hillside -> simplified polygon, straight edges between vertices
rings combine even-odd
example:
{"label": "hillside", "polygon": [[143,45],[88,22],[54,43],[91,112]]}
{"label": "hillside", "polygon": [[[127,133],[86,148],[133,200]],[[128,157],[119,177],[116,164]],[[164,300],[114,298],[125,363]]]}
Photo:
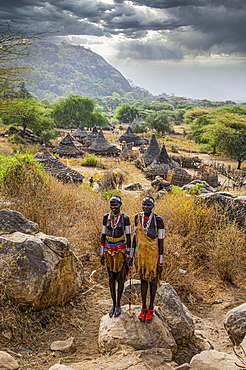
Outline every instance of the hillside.
{"label": "hillside", "polygon": [[83,96],[94,97],[111,95],[114,92],[121,94],[132,91],[132,88],[127,80],[119,71],[109,64],[99,55],[92,51],[81,46],[71,45],[63,42],[61,46],[48,42],[38,42],[29,47],[29,57],[24,61],[31,67],[28,76],[34,83],[28,83],[27,86],[30,92],[34,93],[40,100],[46,98],[53,99],[67,93],[79,94]]}

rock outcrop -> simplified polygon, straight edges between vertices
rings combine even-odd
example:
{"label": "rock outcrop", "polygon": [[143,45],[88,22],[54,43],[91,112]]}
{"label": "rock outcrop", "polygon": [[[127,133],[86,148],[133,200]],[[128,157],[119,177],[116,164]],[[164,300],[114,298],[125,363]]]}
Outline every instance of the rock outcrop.
{"label": "rock outcrop", "polygon": [[176,343],[170,332],[164,316],[158,308],[155,309],[155,315],[150,325],[147,323],[141,323],[137,317],[141,309],[141,306],[132,306],[131,312],[128,311],[128,305],[122,307],[122,311],[121,315],[115,318],[110,318],[108,314],[102,317],[99,330],[99,336],[98,340],[99,344],[99,348],[102,353],[108,352],[119,345],[125,345],[133,347],[136,350],[144,350],[154,348],[162,348],[169,349],[175,353],[177,349]]}
{"label": "rock outcrop", "polygon": [[55,305],[62,305],[68,302],[81,289],[83,282],[83,266],[71,249],[68,241],[66,238],[50,236],[37,231],[37,225],[30,221],[25,219],[20,213],[6,209],[0,210],[0,220],[2,220],[0,227],[0,252],[2,267],[2,282],[6,286],[5,293],[8,299],[21,308],[26,310],[33,309],[38,310]]}
{"label": "rock outcrop", "polygon": [[156,302],[160,307],[166,319],[171,332],[177,344],[181,344],[188,343],[192,337],[194,333],[194,325],[192,317],[189,311],[186,307],[181,301],[178,295],[175,290],[170,284],[166,283],[161,283],[157,291],[157,298]]}
{"label": "rock outcrop", "polygon": [[237,359],[235,355],[229,355],[223,352],[219,352],[215,350],[211,350],[207,351],[203,351],[193,357],[190,363],[190,370],[237,370],[240,368],[234,363],[238,360]]}
{"label": "rock outcrop", "polygon": [[228,192],[216,192],[214,193],[202,194],[196,197],[196,202],[204,202],[209,205],[215,204],[219,206],[224,213],[228,215],[231,220],[235,220],[240,226],[244,226],[246,219],[246,196],[237,196]]}
{"label": "rock outcrop", "polygon": [[[156,303],[163,314],[167,323],[169,329],[171,333],[177,344],[184,344],[189,342],[193,336],[194,332],[194,325],[192,317],[189,311],[185,305],[181,301],[178,295],[175,290],[170,284],[161,282],[157,289],[156,299]],[[131,283],[132,293],[132,301],[139,299],[140,295],[140,280],[133,279]],[[123,300],[124,304],[128,302],[130,294],[129,280],[125,284]]]}
{"label": "rock outcrop", "polygon": [[227,313],[224,320],[224,325],[227,332],[229,336],[233,343],[239,345],[243,340],[246,334],[246,303],[234,308]]}

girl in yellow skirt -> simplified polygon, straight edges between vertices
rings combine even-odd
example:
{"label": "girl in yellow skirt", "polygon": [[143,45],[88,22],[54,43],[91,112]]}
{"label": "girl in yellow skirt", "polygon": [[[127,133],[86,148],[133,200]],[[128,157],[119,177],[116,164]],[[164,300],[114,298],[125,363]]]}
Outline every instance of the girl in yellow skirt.
{"label": "girl in yellow skirt", "polygon": [[[109,317],[115,316],[119,316],[121,313],[120,303],[124,287],[125,267],[132,265],[132,260],[133,250],[131,250],[131,244],[130,221],[129,217],[121,212],[122,201],[120,196],[112,196],[110,200],[110,206],[111,212],[105,214],[103,218],[102,234],[101,238],[100,255],[100,260],[102,265],[105,265],[105,260],[107,266],[109,278],[109,284],[113,305],[109,313]],[[116,293],[116,280],[118,283],[117,296]]]}
{"label": "girl in yellow skirt", "polygon": [[[162,217],[152,212],[154,205],[154,198],[150,197],[144,197],[142,204],[143,211],[135,216],[134,237],[133,241],[134,255],[134,259],[137,275],[140,276],[141,282],[141,287],[142,309],[138,317],[141,322],[149,322],[153,319],[154,311],[154,301],[157,289],[157,284],[159,281],[163,266],[164,231],[164,223]],[[150,288],[150,298],[149,307],[147,307],[146,300],[147,296],[148,284]]]}

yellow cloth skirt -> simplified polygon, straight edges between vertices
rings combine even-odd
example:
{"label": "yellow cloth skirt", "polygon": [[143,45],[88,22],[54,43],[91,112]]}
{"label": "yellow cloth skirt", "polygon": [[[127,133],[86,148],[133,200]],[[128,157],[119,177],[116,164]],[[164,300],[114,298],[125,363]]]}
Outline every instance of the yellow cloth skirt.
{"label": "yellow cloth skirt", "polygon": [[123,264],[125,259],[126,249],[126,248],[118,250],[115,251],[105,250],[105,255],[107,267],[108,267],[110,271],[114,272],[118,272],[122,270]]}
{"label": "yellow cloth skirt", "polygon": [[136,273],[141,278],[150,282],[157,277],[157,266],[159,254],[158,251],[158,238],[153,239],[148,236],[139,221],[136,231],[136,241],[137,245],[135,251],[134,259],[135,263]]}

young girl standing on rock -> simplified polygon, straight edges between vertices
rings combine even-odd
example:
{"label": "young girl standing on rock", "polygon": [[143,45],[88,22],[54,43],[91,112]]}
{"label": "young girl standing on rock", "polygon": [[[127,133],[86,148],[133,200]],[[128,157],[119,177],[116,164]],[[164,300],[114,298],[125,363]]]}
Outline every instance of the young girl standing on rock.
{"label": "young girl standing on rock", "polygon": [[[109,284],[111,296],[113,303],[113,305],[109,313],[110,318],[114,315],[116,317],[121,314],[121,310],[120,303],[124,287],[125,271],[125,267],[132,265],[131,237],[130,222],[129,217],[121,212],[122,201],[120,196],[111,196],[110,203],[111,212],[105,214],[103,218],[102,234],[101,238],[100,255],[100,260],[102,265],[105,265],[105,260],[107,266],[109,278]],[[116,280],[118,283],[117,295],[116,292]]]}
{"label": "young girl standing on rock", "polygon": [[[163,269],[163,259],[164,237],[164,223],[162,217],[152,212],[154,205],[154,199],[151,197],[146,197],[143,199],[142,206],[143,211],[135,216],[135,221],[133,245],[134,251],[134,259],[137,275],[140,276],[141,282],[141,287],[142,309],[138,317],[141,322],[148,322],[152,321],[154,313],[154,301],[157,289],[157,284]],[[149,308],[146,303],[148,286],[150,287],[150,297]]]}

